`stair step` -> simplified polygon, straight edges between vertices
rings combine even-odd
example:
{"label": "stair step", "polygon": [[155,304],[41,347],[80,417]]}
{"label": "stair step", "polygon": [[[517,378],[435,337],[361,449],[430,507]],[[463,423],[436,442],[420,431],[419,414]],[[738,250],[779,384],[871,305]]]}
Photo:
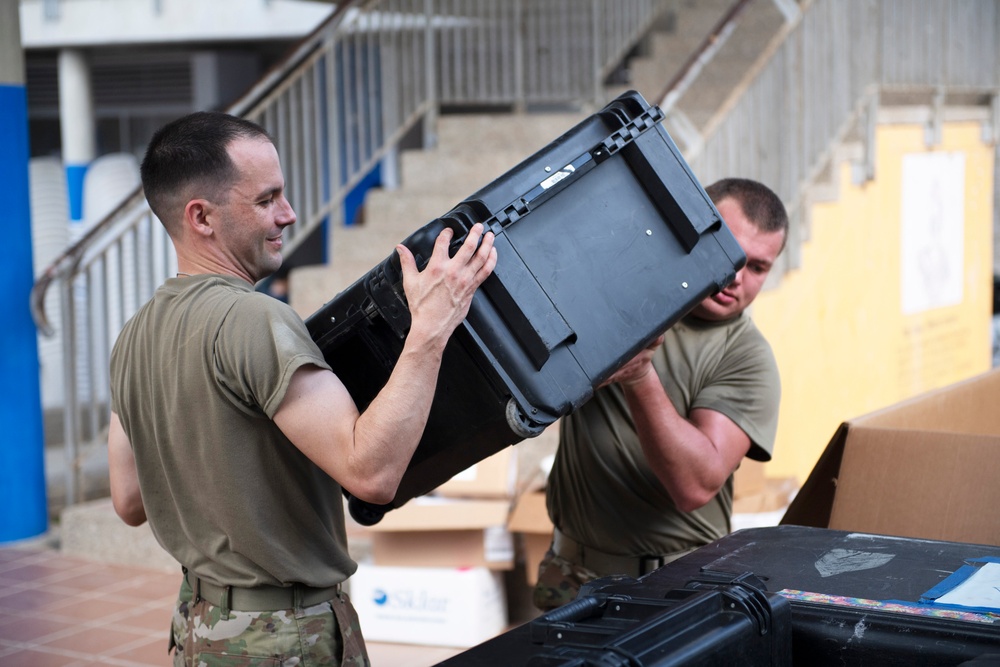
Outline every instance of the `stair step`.
{"label": "stair step", "polygon": [[[406,151],[401,156],[401,189],[405,192],[434,193],[449,196],[453,205],[485,186],[557,138],[585,118],[587,114],[541,113],[537,114],[464,114],[443,116],[439,124],[437,148],[426,151]],[[446,212],[451,205],[435,214]]]}
{"label": "stair step", "polygon": [[634,59],[629,63],[630,81],[633,87],[649,99],[659,96],[670,82],[681,72],[682,68],[716,26],[731,6],[731,0],[716,0],[709,2],[691,3],[678,13],[673,30],[653,32],[650,36],[650,55]]}
{"label": "stair step", "polygon": [[71,506],[62,511],[60,525],[60,551],[65,555],[124,566],[139,566],[174,571],[180,571],[180,565],[158,544],[147,522],[138,527],[127,526],[115,513],[110,498],[105,498]]}
{"label": "stair step", "polygon": [[439,148],[458,154],[480,154],[493,151],[509,151],[526,157],[538,150],[585,118],[586,114],[548,113],[526,114],[461,114],[440,116],[437,133]]}
{"label": "stair step", "polygon": [[330,265],[309,265],[292,268],[289,272],[289,305],[304,319],[314,313],[352,282],[341,283],[345,278],[334,275],[334,268]]}
{"label": "stair step", "polygon": [[438,192],[414,192],[407,189],[390,190],[374,189],[368,192],[365,201],[365,226],[386,225],[405,233],[396,240],[400,240],[424,224],[446,213],[472,192],[466,192],[460,195],[455,192],[448,192],[442,187]]}
{"label": "stair step", "polygon": [[423,152],[407,151],[401,157],[401,191],[405,192],[445,194],[456,200],[463,199],[484,187],[529,156],[534,152],[511,148],[500,150],[485,149],[480,154],[456,154],[439,147],[438,149]]}
{"label": "stair step", "polygon": [[706,79],[703,84],[691,87],[677,102],[677,108],[687,115],[697,128],[703,129],[736,87],[740,85],[743,79],[743,72],[738,70],[717,68],[710,76],[710,81]]}
{"label": "stair step", "polygon": [[772,3],[756,3],[742,14],[733,34],[720,48],[713,59],[704,66],[695,83],[678,101],[678,106],[698,128],[704,128],[734,91],[742,84],[765,49],[784,24],[784,17]]}
{"label": "stair step", "polygon": [[658,98],[664,91],[666,87],[675,77],[683,64],[683,60],[677,60],[673,62],[660,60],[645,59],[641,62],[634,62],[630,68],[630,79],[629,88],[633,88],[642,94],[650,103],[659,102]]}
{"label": "stair step", "polygon": [[388,223],[369,221],[364,226],[336,228],[332,241],[332,263],[354,260],[368,262],[371,266],[380,261],[392,252],[397,244],[420,225],[402,227],[397,223]]}
{"label": "stair step", "polygon": [[672,32],[655,32],[652,41],[654,48],[658,46],[662,35],[674,35],[685,43],[689,44],[691,51],[698,46],[719,22],[733,4],[734,0],[699,0],[686,3],[676,14]]}
{"label": "stair step", "polygon": [[635,58],[633,62],[638,61],[652,60],[670,58],[686,58],[690,56],[694,49],[703,41],[710,30],[710,25],[703,30],[697,29],[676,30],[668,32],[655,32],[650,35],[650,54]]}

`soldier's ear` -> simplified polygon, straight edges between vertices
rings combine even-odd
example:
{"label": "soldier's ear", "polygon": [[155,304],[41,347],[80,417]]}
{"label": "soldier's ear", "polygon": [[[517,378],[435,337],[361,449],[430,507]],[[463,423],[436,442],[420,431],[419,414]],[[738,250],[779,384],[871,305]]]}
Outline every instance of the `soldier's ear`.
{"label": "soldier's ear", "polygon": [[199,236],[211,236],[213,232],[212,225],[212,218],[213,206],[208,200],[202,199],[192,199],[186,205],[184,210],[183,223],[186,229]]}

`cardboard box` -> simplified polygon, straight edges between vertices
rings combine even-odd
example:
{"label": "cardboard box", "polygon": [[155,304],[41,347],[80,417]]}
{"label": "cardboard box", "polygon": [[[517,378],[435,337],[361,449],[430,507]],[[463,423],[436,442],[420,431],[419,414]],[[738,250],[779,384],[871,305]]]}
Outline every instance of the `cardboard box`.
{"label": "cardboard box", "polygon": [[766,482],[765,463],[747,458],[744,458],[734,474],[733,491],[734,500],[762,493],[765,489]]}
{"label": "cardboard box", "polygon": [[502,575],[486,568],[438,568],[396,567],[359,564],[357,572],[349,579],[349,594],[358,615],[365,640],[412,644],[468,648],[488,640],[504,631],[507,625],[507,612]]}
{"label": "cardboard box", "polygon": [[382,521],[368,528],[371,541],[373,563],[377,565],[435,567],[468,567],[481,566],[498,570],[513,569],[514,559],[513,539],[506,526],[509,512],[509,500],[465,500],[427,497],[417,497],[401,507],[386,514]]}
{"label": "cardboard box", "polygon": [[797,480],[791,476],[783,478],[765,478],[762,488],[757,492],[734,498],[733,507],[733,514],[754,514],[779,511],[786,508],[797,488]]}
{"label": "cardboard box", "polygon": [[841,424],[780,523],[825,527],[844,530],[918,538],[996,545],[1000,542],[1000,378],[999,369]]}
{"label": "cardboard box", "polygon": [[501,499],[511,498],[514,494],[517,477],[517,459],[515,447],[507,447],[466,469],[435,489],[434,494],[447,497]]}
{"label": "cardboard box", "polygon": [[538,565],[551,544],[553,527],[547,512],[545,495],[545,491],[530,491],[522,494],[517,500],[511,513],[507,526],[510,532],[519,535],[528,586],[533,586],[537,583]]}

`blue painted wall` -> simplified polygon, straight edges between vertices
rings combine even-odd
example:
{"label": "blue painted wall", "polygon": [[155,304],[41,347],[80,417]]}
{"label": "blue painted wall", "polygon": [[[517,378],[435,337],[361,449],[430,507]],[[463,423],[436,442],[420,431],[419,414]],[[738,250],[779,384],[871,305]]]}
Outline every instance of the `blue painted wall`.
{"label": "blue painted wall", "polygon": [[29,299],[33,279],[28,170],[29,155],[26,93],[24,85],[0,84],[0,169],[0,179],[7,191],[4,204],[4,228],[9,251],[0,266],[0,310],[4,320],[0,332],[0,428],[0,542],[8,542],[39,536],[48,528],[38,358],[36,329],[30,314]]}

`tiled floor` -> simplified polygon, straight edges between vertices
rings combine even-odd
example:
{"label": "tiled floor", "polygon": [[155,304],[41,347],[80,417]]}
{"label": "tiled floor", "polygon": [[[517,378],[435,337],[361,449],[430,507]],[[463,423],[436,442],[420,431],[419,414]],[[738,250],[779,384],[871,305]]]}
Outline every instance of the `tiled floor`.
{"label": "tiled floor", "polygon": [[[167,652],[169,620],[180,579],[180,573],[115,566],[68,557],[52,549],[24,547],[0,547],[0,665],[10,667],[147,667],[172,665]],[[457,649],[378,644],[368,645],[373,667],[429,667],[457,653]]]}
{"label": "tiled floor", "polygon": [[166,651],[170,613],[179,582],[179,574],[106,565],[65,557],[52,550],[8,547],[0,550],[0,663],[6,667],[77,667],[103,665],[129,667],[170,664]]}

